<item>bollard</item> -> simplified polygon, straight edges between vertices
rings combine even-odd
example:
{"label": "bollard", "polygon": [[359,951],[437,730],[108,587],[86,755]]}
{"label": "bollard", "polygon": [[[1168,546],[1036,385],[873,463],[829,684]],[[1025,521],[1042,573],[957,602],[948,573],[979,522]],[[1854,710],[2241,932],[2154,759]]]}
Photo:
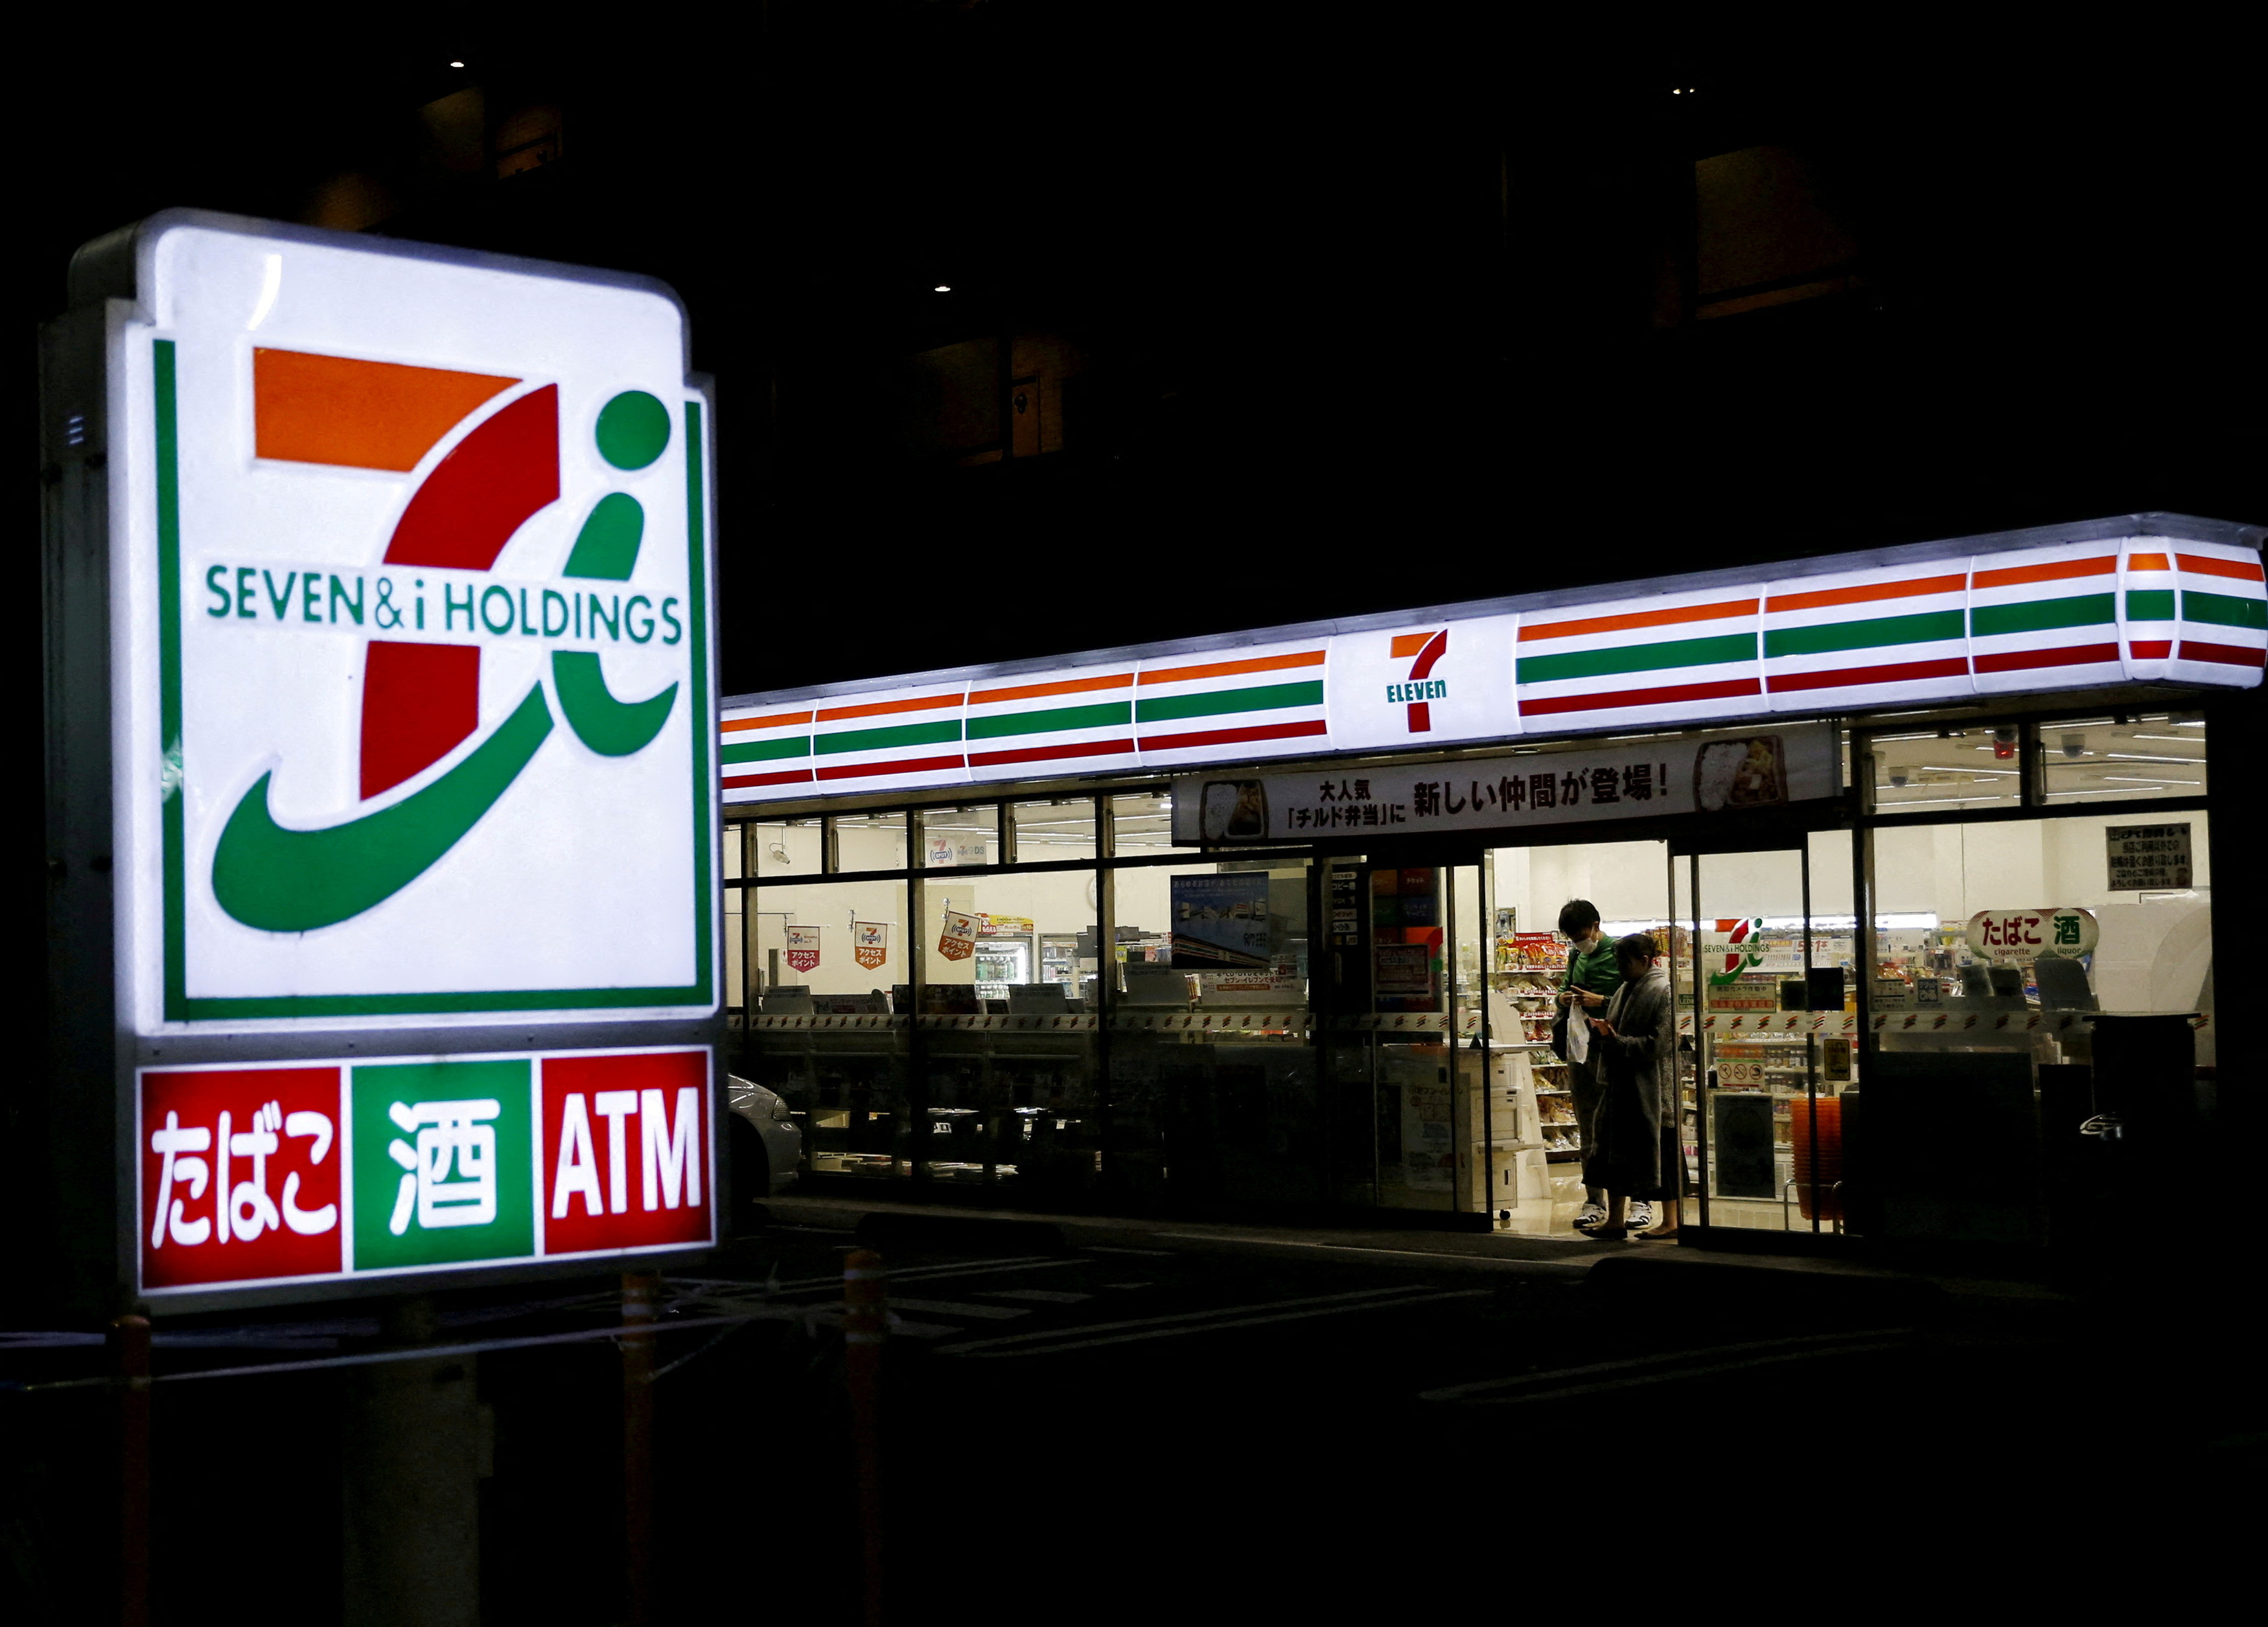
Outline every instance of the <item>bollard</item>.
{"label": "bollard", "polygon": [[880,1461],[880,1370],[887,1319],[883,1260],[879,1254],[864,1249],[850,1252],[844,1261],[845,1359],[861,1528],[863,1620],[866,1627],[879,1627],[882,1616],[882,1538]]}
{"label": "bollard", "polygon": [[[653,1332],[626,1332],[620,1339],[622,1363],[626,1618],[631,1627],[651,1627],[654,1618],[652,1598],[654,1481],[652,1426]],[[650,1274],[625,1273],[622,1277],[622,1318],[626,1328],[651,1327],[658,1314],[660,1288],[659,1278]]]}
{"label": "bollard", "polygon": [[116,1388],[119,1461],[119,1576],[118,1616],[122,1627],[145,1627],[149,1619],[151,1504],[150,1461],[151,1383],[151,1324],[145,1317],[129,1314],[118,1317],[110,1325],[107,1340]]}

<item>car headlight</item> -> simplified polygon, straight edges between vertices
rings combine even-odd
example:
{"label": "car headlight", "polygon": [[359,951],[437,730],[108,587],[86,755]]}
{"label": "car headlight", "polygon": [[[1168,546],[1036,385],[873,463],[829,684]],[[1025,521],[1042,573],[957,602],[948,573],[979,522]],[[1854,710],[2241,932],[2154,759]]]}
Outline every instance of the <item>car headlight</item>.
{"label": "car headlight", "polygon": [[770,1108],[770,1116],[774,1120],[784,1124],[792,1124],[792,1117],[789,1104],[781,1097],[775,1095],[772,1099]]}

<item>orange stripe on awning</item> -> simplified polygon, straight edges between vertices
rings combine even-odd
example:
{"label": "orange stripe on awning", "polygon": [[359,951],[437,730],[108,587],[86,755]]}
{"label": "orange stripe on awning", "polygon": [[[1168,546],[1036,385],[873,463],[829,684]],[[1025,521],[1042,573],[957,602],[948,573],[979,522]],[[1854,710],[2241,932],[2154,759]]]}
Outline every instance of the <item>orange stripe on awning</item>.
{"label": "orange stripe on awning", "polygon": [[814,721],[821,723],[932,710],[943,707],[959,707],[964,701],[964,693],[958,690],[940,696],[818,710]]}
{"label": "orange stripe on awning", "polygon": [[1981,588],[2044,582],[2115,573],[2118,563],[2115,556],[2085,560],[1976,571],[1972,577],[1972,587]]}
{"label": "orange stripe on awning", "polygon": [[1138,683],[1145,685],[1190,681],[1322,665],[1326,652],[1321,650],[1279,656],[1205,664],[1144,672],[1139,674]]}
{"label": "orange stripe on awning", "polygon": [[814,716],[808,710],[777,714],[725,720],[720,724],[720,732],[726,733],[754,729],[808,724]]}
{"label": "orange stripe on awning", "polygon": [[1580,619],[1535,625],[1523,624],[1519,633],[1521,642],[1672,625],[1751,615],[1757,611],[1757,601],[1752,599],[1660,610]]}
{"label": "orange stripe on awning", "polygon": [[478,407],[520,381],[517,379],[279,350],[254,349],[255,453],[260,458],[401,472],[410,471],[441,438]]}
{"label": "orange stripe on awning", "polygon": [[2128,556],[2127,563],[2129,570],[2165,571],[2172,568],[2169,556],[2163,554],[2134,554]]}
{"label": "orange stripe on awning", "polygon": [[2263,567],[2257,562],[2231,561],[2208,556],[2183,554],[2177,556],[2180,567],[2183,571],[2242,580],[2260,581],[2264,579]]}
{"label": "orange stripe on awning", "polygon": [[1943,593],[1964,591],[1967,578],[1960,572],[1943,576],[1774,596],[1767,601],[1766,609],[1772,612],[1793,611]]}
{"label": "orange stripe on awning", "polygon": [[1434,635],[1432,631],[1394,636],[1390,647],[1391,659],[1400,659],[1417,655],[1421,652],[1426,644]]}
{"label": "orange stripe on awning", "polygon": [[1133,686],[1135,675],[1130,672],[1071,680],[1002,688],[971,692],[967,698],[970,705],[1004,703]]}

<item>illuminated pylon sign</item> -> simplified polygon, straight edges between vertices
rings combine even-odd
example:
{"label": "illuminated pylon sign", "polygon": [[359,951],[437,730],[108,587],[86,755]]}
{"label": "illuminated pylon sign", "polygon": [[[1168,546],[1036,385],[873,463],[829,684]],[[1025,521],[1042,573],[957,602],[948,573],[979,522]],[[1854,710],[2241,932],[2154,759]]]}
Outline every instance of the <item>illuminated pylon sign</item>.
{"label": "illuminated pylon sign", "polygon": [[[144,227],[137,301],[117,336],[114,548],[149,608],[116,635],[133,720],[119,755],[129,768],[135,1020],[138,1032],[325,1020],[358,1027],[511,1012],[512,1020],[703,1015],[715,1007],[707,405],[685,372],[683,314],[667,291],[639,281],[181,214]],[[449,1170],[462,1171],[478,1126],[454,1121]]]}

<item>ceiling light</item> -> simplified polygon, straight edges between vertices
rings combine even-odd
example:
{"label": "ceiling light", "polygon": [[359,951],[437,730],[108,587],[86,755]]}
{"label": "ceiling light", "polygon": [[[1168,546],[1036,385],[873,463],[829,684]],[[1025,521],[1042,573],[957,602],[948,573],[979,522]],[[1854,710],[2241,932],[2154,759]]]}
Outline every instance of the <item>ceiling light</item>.
{"label": "ceiling light", "polygon": [[939,284],[934,286],[933,291],[939,293],[947,293],[951,291],[950,284]]}
{"label": "ceiling light", "polygon": [[467,65],[462,60],[452,60],[448,65],[453,69],[462,69]]}
{"label": "ceiling light", "polygon": [[2109,752],[2102,755],[2112,760],[2139,762],[2156,762],[2194,765],[2203,760],[2191,756],[2176,756],[2163,755],[2139,754],[2117,752]]}
{"label": "ceiling light", "polygon": [[2145,779],[2136,777],[2107,775],[2100,777],[2106,781],[2118,781],[2130,784],[2157,785],[2182,785],[2200,786],[2204,782],[2161,778]]}

